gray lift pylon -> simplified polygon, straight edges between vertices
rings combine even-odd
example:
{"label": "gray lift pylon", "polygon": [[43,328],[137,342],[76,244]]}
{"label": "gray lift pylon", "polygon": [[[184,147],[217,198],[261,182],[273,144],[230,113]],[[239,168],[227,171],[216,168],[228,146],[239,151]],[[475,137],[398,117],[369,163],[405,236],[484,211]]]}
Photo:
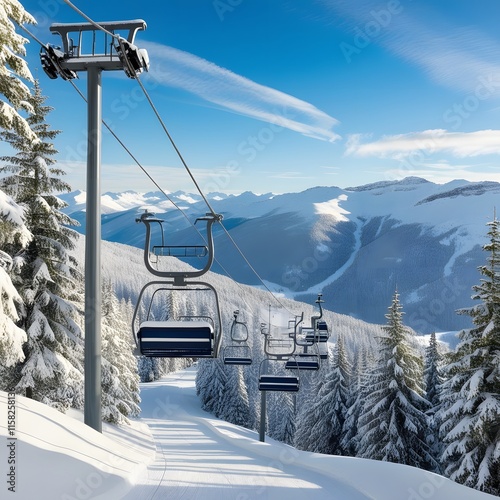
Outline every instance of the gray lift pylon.
{"label": "gray lift pylon", "polygon": [[[88,128],[87,147],[87,189],[86,212],[85,279],[85,324],[84,393],[85,397],[84,410],[84,423],[102,433],[101,406],[101,228],[100,193],[102,98],[101,71],[114,70],[123,70],[130,78],[134,78],[143,71],[149,69],[149,61],[146,50],[135,47],[134,40],[137,31],[146,29],[146,23],[142,20],[102,22],[97,25],[91,23],[51,24],[50,31],[61,36],[63,48],[47,45],[40,55],[43,69],[51,79],[60,77],[66,80],[76,78],[79,71],[88,72],[87,85]],[[102,43],[100,48],[95,46],[97,39]],[[84,37],[90,34],[90,44]],[[120,33],[126,33],[125,38]]]}

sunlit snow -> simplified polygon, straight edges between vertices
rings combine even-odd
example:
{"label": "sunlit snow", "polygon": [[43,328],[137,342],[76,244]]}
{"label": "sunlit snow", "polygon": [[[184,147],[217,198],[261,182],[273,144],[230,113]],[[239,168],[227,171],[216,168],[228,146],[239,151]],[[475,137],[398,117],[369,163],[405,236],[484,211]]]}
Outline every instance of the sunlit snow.
{"label": "sunlit snow", "polygon": [[[118,427],[105,424],[101,434],[82,423],[82,413],[72,409],[67,416],[37,402],[17,396],[15,401],[16,425],[13,436],[9,436],[5,417],[0,420],[0,434],[4,443],[2,447],[4,475],[2,497],[8,497],[7,456],[14,458],[13,498],[45,500],[63,499],[142,500],[157,498],[215,500],[228,499],[347,500],[416,500],[431,498],[435,500],[484,500],[495,497],[467,488],[438,475],[411,467],[384,462],[303,452],[266,437],[265,444],[259,441],[257,432],[224,422],[201,410],[194,386],[195,371],[194,367],[141,386],[142,416],[129,426]],[[0,414],[7,416],[7,394],[0,391]]]}
{"label": "sunlit snow", "polygon": [[337,198],[321,203],[313,203],[317,214],[321,215],[323,214],[332,216],[340,221],[346,221],[350,220],[345,216],[350,213],[350,212],[340,207],[339,204],[341,201],[345,201],[348,199],[347,195],[343,194]]}

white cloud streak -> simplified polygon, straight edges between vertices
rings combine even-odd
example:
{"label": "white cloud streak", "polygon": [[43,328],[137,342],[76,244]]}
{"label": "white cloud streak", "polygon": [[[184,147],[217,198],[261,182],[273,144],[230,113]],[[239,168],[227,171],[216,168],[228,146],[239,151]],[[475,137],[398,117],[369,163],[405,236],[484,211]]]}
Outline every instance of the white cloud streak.
{"label": "white cloud streak", "polygon": [[207,101],[218,105],[230,111],[288,129],[310,137],[333,142],[341,137],[332,130],[338,121],[309,103],[277,90],[257,83],[197,56],[174,48],[151,42],[143,42],[140,47],[147,49],[151,63],[150,76],[157,83],[183,89],[194,94]]}
{"label": "white cloud streak", "polygon": [[353,34],[352,40],[346,39],[346,43],[350,43],[355,46],[355,35],[363,34],[367,36],[364,43],[381,45],[400,58],[421,68],[430,79],[440,85],[465,92],[474,92],[483,79],[496,82],[490,96],[499,95],[500,85],[500,66],[498,58],[500,43],[472,27],[454,25],[434,6],[404,2],[392,3],[393,9],[389,13],[389,2],[384,4],[374,0],[323,0],[324,5],[337,17],[341,15],[348,19],[347,25]]}
{"label": "white cloud streak", "polygon": [[346,155],[352,155],[364,157],[373,156],[383,158],[390,158],[399,159],[418,151],[425,155],[429,155],[440,152],[447,152],[452,154],[456,157],[471,157],[492,154],[500,154],[500,130],[484,130],[473,132],[451,132],[441,129],[436,129],[419,132],[387,136],[375,141],[362,143],[362,135],[350,135],[346,145]]}

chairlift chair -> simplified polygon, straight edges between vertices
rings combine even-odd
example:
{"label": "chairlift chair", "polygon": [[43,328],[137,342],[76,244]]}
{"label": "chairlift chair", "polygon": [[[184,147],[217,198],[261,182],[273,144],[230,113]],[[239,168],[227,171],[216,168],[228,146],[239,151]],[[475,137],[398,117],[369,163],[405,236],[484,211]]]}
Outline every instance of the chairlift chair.
{"label": "chairlift chair", "polygon": [[[206,274],[212,264],[214,256],[213,240],[211,230],[214,222],[221,219],[217,216],[210,214],[200,219],[207,222],[208,250],[205,266],[200,270],[185,271],[159,270],[152,265],[150,258],[151,236],[151,225],[155,223],[161,226],[162,220],[156,218],[154,214],[146,212],[137,221],[146,224],[146,235],[144,251],[144,259],[147,269],[153,274],[163,279],[147,283],[140,291],[132,321],[132,332],[139,351],[142,355],[149,357],[181,357],[198,358],[217,357],[219,352],[222,333],[220,307],[217,293],[214,287],[208,283],[191,279]],[[157,294],[177,292],[182,295],[198,293],[212,296],[212,313],[208,315],[182,315],[177,318],[170,318],[160,321],[152,320],[152,303]],[[146,291],[155,288],[151,296],[145,319],[139,317],[139,313]],[[169,248],[163,244],[162,248]]]}
{"label": "chairlift chair", "polygon": [[245,365],[247,366],[252,364],[251,350],[248,345],[237,346],[239,345],[229,345],[223,348],[223,361],[225,365]]}
{"label": "chairlift chair", "polygon": [[231,343],[223,348],[223,362],[227,365],[251,365],[252,363],[251,351],[250,347],[247,343],[248,339],[248,329],[245,322],[238,321],[239,309],[234,312],[234,318],[231,326],[230,335]]}
{"label": "chairlift chair", "polygon": [[265,324],[261,324],[261,332],[264,336],[264,351],[268,358],[286,359],[290,356],[294,354],[296,346],[289,334],[272,334],[269,328]]}
{"label": "chairlift chair", "polygon": [[[299,378],[298,376],[286,374],[283,369],[284,361],[279,358],[265,358],[261,363],[259,371],[259,382],[258,387],[260,391],[270,391],[293,392],[297,392],[299,389]],[[279,366],[277,373],[270,370],[270,365]]]}
{"label": "chairlift chair", "polygon": [[306,352],[298,353],[292,356],[286,361],[285,368],[288,369],[295,369],[309,371],[319,370],[320,366],[320,356],[319,351],[314,353],[310,353]]}
{"label": "chairlift chair", "polygon": [[326,322],[322,319],[323,315],[322,303],[324,302],[322,299],[322,295],[323,294],[319,293],[316,301],[314,301],[318,304],[319,312],[319,316],[313,316],[311,319],[311,326],[315,329],[315,333],[319,338],[319,342],[326,342],[330,336],[328,327]]}
{"label": "chairlift chair", "polygon": [[329,352],[328,343],[321,343],[317,344],[319,351],[319,355],[321,360],[325,360],[328,359],[329,355]]}
{"label": "chairlift chair", "polygon": [[[177,286],[173,282],[159,281],[151,281],[144,286],[139,295],[132,322],[133,335],[140,354],[149,357],[187,357],[191,358],[212,357],[217,357],[220,347],[221,331],[220,308],[216,292],[211,284],[199,281],[186,283],[182,286]],[[197,314],[185,315],[159,320],[154,319],[154,303],[164,303],[170,293],[178,293],[187,303],[189,294],[193,294],[197,299],[201,296],[209,295],[212,303],[211,308],[212,314]],[[144,318],[140,317],[140,304],[149,302]],[[154,289],[149,298],[145,298],[150,289]]]}

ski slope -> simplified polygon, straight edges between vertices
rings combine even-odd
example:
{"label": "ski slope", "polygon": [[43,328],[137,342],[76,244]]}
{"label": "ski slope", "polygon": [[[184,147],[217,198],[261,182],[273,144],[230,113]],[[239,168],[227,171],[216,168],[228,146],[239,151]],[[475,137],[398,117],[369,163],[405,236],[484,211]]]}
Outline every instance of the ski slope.
{"label": "ski slope", "polygon": [[[255,499],[360,500],[418,500],[423,499],[484,500],[495,497],[459,485],[440,476],[407,466],[347,457],[338,457],[302,452],[267,438],[265,443],[259,442],[257,433],[214,418],[201,409],[194,387],[196,368],[191,368],[168,376],[159,381],[142,385],[142,418],[125,427],[103,426],[103,434],[98,433],[81,422],[81,413],[62,414],[39,403],[18,396],[15,401],[16,421],[14,455],[14,473],[15,494],[11,498],[47,500],[103,499],[148,500],[162,499],[245,500]],[[0,395],[0,434],[3,440],[0,455],[4,480],[0,486],[0,498],[9,498],[8,467],[12,428],[7,429],[8,396],[3,391]]]}

